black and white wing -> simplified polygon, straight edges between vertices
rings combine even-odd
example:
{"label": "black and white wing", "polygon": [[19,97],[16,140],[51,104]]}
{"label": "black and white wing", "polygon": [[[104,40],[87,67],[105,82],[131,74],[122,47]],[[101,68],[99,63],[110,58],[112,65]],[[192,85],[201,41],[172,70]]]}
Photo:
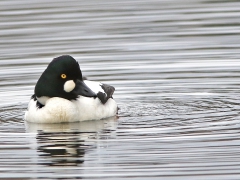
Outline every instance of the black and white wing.
{"label": "black and white wing", "polygon": [[85,80],[84,82],[91,90],[97,94],[97,96],[104,105],[108,100],[110,98],[112,98],[113,92],[114,94],[115,88],[114,87],[106,84],[100,83],[98,82]]}

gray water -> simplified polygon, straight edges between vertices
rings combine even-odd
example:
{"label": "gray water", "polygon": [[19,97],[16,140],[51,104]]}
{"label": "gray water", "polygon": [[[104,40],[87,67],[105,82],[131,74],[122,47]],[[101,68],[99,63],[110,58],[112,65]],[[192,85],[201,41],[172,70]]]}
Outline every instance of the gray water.
{"label": "gray water", "polygon": [[[240,179],[240,97],[239,93],[240,69],[240,2],[232,0],[184,0],[180,1],[170,0],[149,0],[115,1],[105,0],[83,1],[10,1],[2,0],[0,6],[0,179],[25,179],[129,179],[133,180],[160,179]],[[100,81],[115,86],[116,90],[114,97],[120,108],[118,117],[98,121],[64,124],[52,124],[44,125],[24,123],[23,116],[37,80],[42,72],[53,58],[63,54],[70,54],[79,61],[84,75],[90,80]]]}

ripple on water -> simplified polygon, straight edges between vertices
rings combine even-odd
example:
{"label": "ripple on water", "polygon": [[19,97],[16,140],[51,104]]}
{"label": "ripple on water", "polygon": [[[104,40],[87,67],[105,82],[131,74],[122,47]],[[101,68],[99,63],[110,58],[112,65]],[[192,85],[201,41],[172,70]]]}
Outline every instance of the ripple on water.
{"label": "ripple on water", "polygon": [[[23,122],[19,116],[21,107],[9,107],[2,111],[1,118],[1,141],[6,143],[1,148],[9,151],[2,151],[2,156],[1,161],[6,163],[3,167],[8,171],[3,173],[3,177],[9,177],[8,173],[11,171],[19,175],[19,177],[24,177],[24,172],[28,171],[34,177],[47,177],[51,178],[64,177],[70,177],[74,174],[81,172],[83,178],[108,178],[117,176],[119,178],[133,178],[141,175],[142,178],[164,176],[174,177],[175,176],[195,176],[204,177],[220,175],[224,177],[230,174],[237,174],[239,162],[238,160],[239,150],[238,144],[240,143],[239,132],[239,121],[238,116],[239,108],[238,101],[233,99],[227,101],[217,98],[209,98],[205,99],[201,98],[164,99],[160,102],[146,102],[120,103],[120,116],[118,120],[114,118],[100,121],[93,121],[77,123],[53,124],[39,124],[25,123],[26,133],[23,128]],[[16,153],[13,159],[6,158],[12,156],[16,149],[22,153]],[[2,131],[7,128],[8,129],[12,128],[11,132]],[[27,162],[21,162],[27,159],[31,159],[31,163]],[[91,173],[92,169],[97,172],[96,176]],[[9,169],[13,164],[16,168],[11,170]],[[12,114],[10,119],[8,114]],[[70,169],[67,167],[76,167]]]}

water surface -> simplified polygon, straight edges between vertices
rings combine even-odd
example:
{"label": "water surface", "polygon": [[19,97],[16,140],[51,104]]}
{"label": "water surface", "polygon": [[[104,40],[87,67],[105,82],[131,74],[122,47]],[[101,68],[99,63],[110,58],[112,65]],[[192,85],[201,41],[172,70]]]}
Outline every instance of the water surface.
{"label": "water surface", "polygon": [[[240,179],[240,122],[239,118],[240,44],[240,3],[236,1],[223,1],[185,0],[178,2],[172,0],[164,1],[153,0],[115,1],[46,1],[42,0],[38,2],[22,1],[0,1],[0,8],[0,67],[0,175],[1,179],[26,179],[137,179]],[[90,80],[102,81],[116,87],[114,98],[120,106],[119,116],[99,121],[45,125],[24,123],[23,116],[37,80],[51,59],[62,54],[70,54],[79,61],[84,75]]]}

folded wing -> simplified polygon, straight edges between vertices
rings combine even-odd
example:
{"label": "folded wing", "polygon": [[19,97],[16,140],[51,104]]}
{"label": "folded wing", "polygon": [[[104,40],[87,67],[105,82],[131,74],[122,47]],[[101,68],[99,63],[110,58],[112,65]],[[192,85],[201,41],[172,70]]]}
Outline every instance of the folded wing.
{"label": "folded wing", "polygon": [[97,96],[102,103],[103,104],[104,104],[109,100],[107,99],[112,98],[113,92],[114,94],[115,89],[114,87],[107,84],[100,83],[98,82],[85,80],[84,82],[91,90],[97,94]]}

